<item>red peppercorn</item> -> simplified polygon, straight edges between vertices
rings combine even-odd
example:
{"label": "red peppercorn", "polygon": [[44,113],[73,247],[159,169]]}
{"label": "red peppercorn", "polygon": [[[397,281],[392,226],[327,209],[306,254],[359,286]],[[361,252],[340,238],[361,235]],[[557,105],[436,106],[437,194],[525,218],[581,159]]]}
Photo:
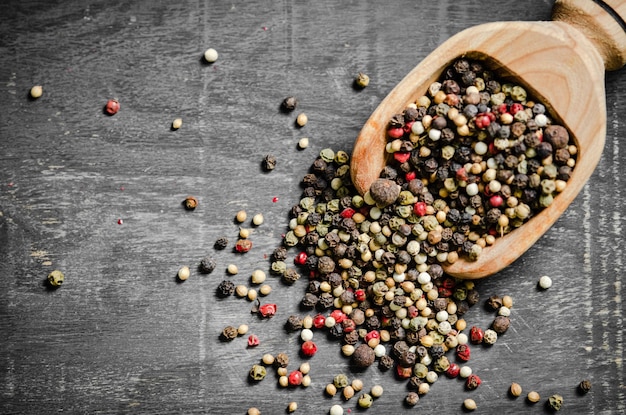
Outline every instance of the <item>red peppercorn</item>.
{"label": "red peppercorn", "polygon": [[503,114],[508,113],[509,109],[508,110],[508,105],[503,103],[504,104],[500,104],[497,108],[497,112],[500,114]]}
{"label": "red peppercorn", "polygon": [[390,135],[388,136],[395,139],[400,138],[404,135],[404,131],[402,127],[392,127],[387,130],[387,134]]}
{"label": "red peppercorn", "polygon": [[489,198],[489,202],[492,207],[500,207],[503,203],[503,198],[499,195],[494,195]]}
{"label": "red peppercorn", "polygon": [[442,286],[440,287],[438,287],[438,296],[442,298],[448,298],[452,296],[453,292],[452,290]]}
{"label": "red peppercorn", "polygon": [[352,319],[346,318],[341,322],[343,330],[344,333],[348,333],[353,332],[356,328],[356,324]]}
{"label": "red peppercorn", "polygon": [[314,355],[317,351],[317,347],[315,343],[311,340],[307,340],[302,344],[301,348],[302,352],[305,356],[310,357]]}
{"label": "red peppercorn", "polygon": [[357,212],[352,208],[345,208],[340,214],[341,217],[344,218],[352,218],[352,216]]}
{"label": "red peppercorn", "polygon": [[523,110],[524,108],[522,104],[518,103],[514,103],[510,106],[510,110],[509,110],[512,115],[514,115],[518,112]]}
{"label": "red peppercorn", "polygon": [[268,303],[264,304],[259,307],[258,311],[261,316],[265,318],[269,318],[273,317],[276,313],[277,309],[277,304]]}
{"label": "red peppercorn", "polygon": [[457,356],[460,360],[464,361],[468,361],[470,360],[471,352],[470,347],[466,344],[462,344],[457,346],[456,351]]}
{"label": "red peppercorn", "polygon": [[442,283],[442,286],[447,289],[454,289],[456,286],[456,281],[452,278],[447,277],[447,278],[444,279]]}
{"label": "red peppercorn", "polygon": [[306,263],[308,256],[306,253],[307,252],[301,251],[294,259],[294,263],[298,265],[303,265]]}
{"label": "red peppercorn", "polygon": [[404,133],[410,133],[412,129],[412,124],[413,126],[414,121],[408,121],[410,122],[406,122],[403,128]]}
{"label": "red peppercorn", "polygon": [[451,363],[449,367],[446,372],[446,375],[450,378],[455,378],[459,376],[460,371],[460,367],[459,365],[455,363]]}
{"label": "red peppercorn", "polygon": [[368,332],[365,337],[365,341],[368,342],[373,339],[380,339],[380,334],[377,330],[373,330],[369,332]]}
{"label": "red peppercorn", "polygon": [[405,176],[405,180],[407,183],[415,179],[417,176],[416,172],[412,170],[412,171],[406,173]]}
{"label": "red peppercorn", "polygon": [[258,336],[254,334],[251,334],[248,338],[248,346],[250,347],[254,347],[259,345],[260,344],[260,340]]}
{"label": "red peppercorn", "polygon": [[252,243],[250,240],[246,239],[241,239],[236,242],[235,246],[235,250],[240,253],[245,253],[249,251],[252,247]]}
{"label": "red peppercorn", "polygon": [[422,201],[415,203],[414,208],[414,213],[419,216],[423,216],[426,214],[426,210],[427,206],[425,202],[420,202]]}
{"label": "red peppercorn", "polygon": [[404,367],[399,365],[396,367],[397,375],[401,378],[406,379],[411,377],[412,373],[412,368],[410,367]]}
{"label": "red peppercorn", "polygon": [[290,386],[297,386],[301,385],[303,377],[303,373],[298,370],[293,370],[288,376],[288,382]]}
{"label": "red peppercorn", "polygon": [[489,116],[485,113],[482,113],[477,115],[475,119],[475,123],[476,127],[480,129],[484,129],[488,127],[490,125],[491,121]]}
{"label": "red peppercorn", "polygon": [[355,298],[357,302],[361,302],[366,300],[366,293],[364,289],[357,289],[355,292]]}
{"label": "red peppercorn", "polygon": [[118,101],[114,99],[109,99],[106,104],[105,109],[106,113],[110,115],[114,115],[119,111],[120,107],[120,105]]}
{"label": "red peppercorn", "polygon": [[401,164],[407,162],[409,159],[411,155],[411,153],[407,152],[397,152],[393,153],[394,158],[397,162]]}
{"label": "red peppercorn", "polygon": [[419,310],[416,306],[412,305],[408,307],[407,311],[408,317],[413,318],[417,317],[419,314]]}
{"label": "red peppercorn", "polygon": [[476,326],[472,326],[470,330],[470,341],[475,344],[479,344],[482,343],[484,336],[484,331],[480,328]]}
{"label": "red peppercorn", "polygon": [[315,316],[313,320],[313,326],[318,329],[320,329],[324,327],[325,325],[325,321],[326,317],[320,314],[319,314]]}
{"label": "red peppercorn", "polygon": [[330,316],[334,318],[336,323],[342,323],[347,317],[345,313],[338,309],[336,309],[331,312]]}
{"label": "red peppercorn", "polygon": [[466,380],[466,381],[465,385],[467,389],[472,390],[476,389],[482,382],[479,376],[475,374],[471,374]]}
{"label": "red peppercorn", "polygon": [[467,181],[469,177],[468,176],[466,171],[464,167],[462,167],[458,169],[455,174],[456,175],[456,179],[460,181]]}

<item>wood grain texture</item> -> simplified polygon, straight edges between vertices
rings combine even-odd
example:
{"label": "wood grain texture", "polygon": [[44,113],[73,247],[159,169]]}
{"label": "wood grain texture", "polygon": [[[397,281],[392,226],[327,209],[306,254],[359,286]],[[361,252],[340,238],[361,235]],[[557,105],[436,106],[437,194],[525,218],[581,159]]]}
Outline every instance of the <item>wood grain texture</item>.
{"label": "wood grain texture", "polygon": [[[283,414],[289,401],[298,401],[299,413],[324,414],[335,402],[355,411],[356,402],[327,398],[322,390],[337,372],[364,379],[366,389],[379,382],[386,390],[370,413],[462,413],[462,400],[471,396],[485,413],[546,413],[545,407],[507,398],[506,390],[512,380],[547,397],[556,392],[565,397],[565,413],[617,414],[626,412],[623,358],[624,181],[622,172],[625,161],[626,74],[623,69],[606,75],[607,132],[601,160],[590,180],[562,217],[524,256],[496,276],[477,283],[482,296],[509,294],[515,299],[511,328],[492,348],[475,348],[471,365],[484,381],[478,390],[466,393],[460,381],[441,379],[412,411],[402,405],[407,385],[375,367],[353,375],[337,343],[316,332],[320,352],[311,360],[313,384],[308,388],[280,389],[273,371],[264,382],[249,384],[246,372],[265,353],[288,352],[293,370],[299,363],[297,335],[286,334],[282,326],[290,314],[305,314],[298,306],[307,281],[286,286],[270,276],[273,291],[266,301],[278,303],[279,315],[264,321],[249,312],[252,303],[236,298],[218,299],[214,292],[230,262],[240,267],[234,282],[248,284],[250,273],[257,268],[267,270],[271,253],[287,228],[289,208],[300,199],[300,180],[319,151],[327,147],[351,151],[356,136],[377,105],[417,63],[448,38],[466,28],[487,22],[549,20],[552,1],[490,1],[381,2],[206,1],[10,1],[4,2],[0,14],[0,273],[0,410],[1,414],[59,413],[244,414],[249,406],[258,406],[264,414]],[[232,220],[239,209],[264,213],[265,223],[252,231],[254,248],[244,255],[212,249],[219,235],[235,241],[239,226]],[[243,323],[262,338],[259,348],[246,349],[244,336],[225,344],[218,339],[223,327]],[[208,277],[194,271],[187,282],[177,283],[174,276],[181,265],[195,266],[207,253],[215,256],[219,267]],[[293,125],[295,114],[282,114],[277,107],[286,95],[299,97],[298,111],[306,112],[310,122],[300,130]],[[56,268],[65,271],[66,285],[51,292],[43,283],[47,273]],[[465,316],[470,324],[486,326],[494,315],[478,307]],[[352,79],[359,70],[371,76],[370,86],[362,91],[352,89]],[[107,99],[115,97],[121,102],[121,112],[110,118],[101,111]],[[278,158],[277,170],[263,173],[260,160],[270,152]],[[586,377],[595,385],[589,396],[577,396],[575,386]],[[217,49],[221,58],[211,66],[200,59],[208,46]],[[180,205],[189,193],[198,197],[201,205],[191,213]],[[553,277],[554,287],[538,292],[536,282],[543,274]],[[43,84],[43,97],[33,101],[26,95],[32,85]],[[302,136],[310,137],[311,147],[300,152],[295,145]],[[181,130],[170,131],[172,119],[183,118]]]}

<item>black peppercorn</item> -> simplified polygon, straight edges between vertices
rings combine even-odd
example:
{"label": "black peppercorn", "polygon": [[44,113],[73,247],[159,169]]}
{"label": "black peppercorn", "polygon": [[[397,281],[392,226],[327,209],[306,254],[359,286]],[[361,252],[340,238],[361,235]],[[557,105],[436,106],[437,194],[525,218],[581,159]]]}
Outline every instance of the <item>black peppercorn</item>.
{"label": "black peppercorn", "polygon": [[309,308],[315,307],[319,301],[319,297],[313,293],[307,292],[304,296],[301,302],[302,306]]}
{"label": "black peppercorn", "polygon": [[229,240],[225,237],[219,237],[215,242],[214,244],[214,248],[218,250],[222,250],[226,248],[228,244]]}
{"label": "black peppercorn", "polygon": [[383,355],[379,360],[379,368],[384,371],[388,370],[392,368],[394,364],[394,360],[391,356],[387,355]]}
{"label": "black peppercorn", "polygon": [[357,330],[349,332],[348,332],[344,334],[344,340],[343,340],[345,344],[354,345],[358,343],[359,339],[359,334]]}
{"label": "black peppercorn", "polygon": [[300,317],[296,315],[291,315],[287,320],[286,325],[285,323],[285,328],[290,332],[296,331],[301,329],[303,325],[303,319]]}
{"label": "black peppercorn", "polygon": [[212,257],[208,256],[201,260],[199,266],[199,270],[203,273],[207,274],[213,272],[216,267],[216,262]]}
{"label": "black peppercorn", "polygon": [[405,403],[410,406],[416,406],[419,401],[419,397],[418,393],[412,391],[410,392],[409,392],[405,398]]}
{"label": "black peppercorn", "polygon": [[284,281],[288,284],[292,284],[296,281],[300,279],[300,275],[295,269],[291,268],[287,268],[283,274],[282,276]]}
{"label": "black peppercorn", "polygon": [[400,193],[400,187],[394,182],[388,179],[376,179],[372,184],[370,188],[370,194],[372,198],[376,203],[380,207],[385,207],[395,202],[398,197]]}
{"label": "black peppercorn", "polygon": [[281,104],[281,110],[285,112],[290,112],[294,110],[297,106],[297,100],[294,96],[289,96],[284,99]]}
{"label": "black peppercorn", "polygon": [[486,302],[487,307],[491,310],[493,311],[497,311],[503,305],[502,302],[502,298],[498,296],[494,295],[489,298]]}
{"label": "black peppercorn", "polygon": [[264,170],[269,171],[274,170],[277,162],[275,156],[269,154],[264,157],[262,165],[263,165]]}
{"label": "black peppercorn", "polygon": [[217,295],[222,298],[230,296],[235,293],[235,284],[231,281],[227,280],[223,280],[218,286],[216,292],[217,290]]}
{"label": "black peppercorn", "polygon": [[221,335],[224,340],[229,341],[230,341],[234,339],[238,336],[238,331],[236,327],[230,326],[226,326],[223,330]]}
{"label": "black peppercorn", "polygon": [[584,394],[588,393],[591,389],[592,385],[590,380],[584,380],[579,383],[578,388],[579,393]]}
{"label": "black peppercorn", "polygon": [[508,317],[504,316],[497,316],[494,320],[492,324],[492,329],[497,332],[495,333],[501,334],[505,333],[508,329],[510,324],[510,320]]}

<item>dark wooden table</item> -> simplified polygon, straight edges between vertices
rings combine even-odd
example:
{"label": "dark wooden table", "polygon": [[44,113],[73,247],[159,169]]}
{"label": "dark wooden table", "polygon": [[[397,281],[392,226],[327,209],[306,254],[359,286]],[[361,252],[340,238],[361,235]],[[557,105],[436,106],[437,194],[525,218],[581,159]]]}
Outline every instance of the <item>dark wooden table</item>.
{"label": "dark wooden table", "polygon": [[[369,413],[461,413],[463,399],[473,397],[482,413],[545,413],[545,399],[556,392],[565,398],[564,414],[622,414],[626,412],[624,366],[624,256],[626,136],[626,71],[606,73],[608,129],[603,158],[584,190],[554,227],[512,267],[476,284],[482,297],[509,294],[514,298],[511,329],[491,348],[476,348],[470,364],[484,382],[478,390],[468,393],[460,380],[440,379],[412,410],[403,406],[406,384],[374,366],[362,373],[352,373],[336,342],[316,334],[320,351],[310,360],[312,383],[308,388],[281,389],[272,370],[265,381],[251,385],[246,372],[266,353],[287,352],[293,370],[300,364],[298,334],[287,334],[282,326],[290,314],[304,314],[298,307],[307,283],[303,278],[290,287],[269,276],[273,292],[264,301],[278,303],[278,316],[265,321],[250,313],[251,302],[241,298],[217,299],[216,288],[230,263],[240,268],[233,281],[247,286],[252,270],[268,270],[270,255],[288,226],[288,211],[300,198],[299,181],[322,148],[350,150],[359,129],[381,100],[410,69],[448,37],[468,27],[496,20],[549,20],[552,1],[335,1],[90,1],[7,0],[0,7],[0,383],[1,414],[39,414],[60,413],[243,414],[253,405],[266,414],[284,414],[289,401],[298,401],[298,413],[325,414],[334,403],[356,412],[356,402],[326,397],[324,388],[338,372],[363,379],[366,389],[381,383],[386,391]],[[252,231],[253,249],[244,255],[214,250],[213,244],[220,235],[236,241],[239,226],[233,220],[239,209],[263,214],[266,222]],[[245,335],[227,344],[218,339],[224,326],[245,324],[262,339],[258,348],[247,348]],[[295,114],[280,113],[279,103],[293,94],[310,120],[302,130],[294,126]],[[506,396],[512,381],[541,394],[542,402],[533,406]],[[467,323],[486,326],[494,316],[479,306],[466,315]],[[63,270],[67,281],[58,291],[47,288],[44,280],[52,269]],[[201,275],[194,268],[209,253],[219,263],[212,275]],[[370,86],[361,92],[352,88],[352,79],[360,70],[371,76]],[[119,98],[122,110],[112,118],[102,113],[107,99]],[[263,173],[260,163],[266,154],[277,156],[276,170]],[[209,46],[219,51],[219,60],[210,66],[201,60]],[[189,194],[201,201],[194,212],[184,210],[180,203]],[[176,271],[185,264],[193,267],[190,279],[177,284]],[[582,379],[592,380],[592,393],[580,397],[575,389]],[[536,288],[541,275],[552,276],[553,287],[543,292]],[[29,88],[43,84],[43,97],[30,101]],[[310,137],[310,147],[299,152],[296,144],[301,137]],[[181,130],[170,130],[172,120],[183,118]]]}

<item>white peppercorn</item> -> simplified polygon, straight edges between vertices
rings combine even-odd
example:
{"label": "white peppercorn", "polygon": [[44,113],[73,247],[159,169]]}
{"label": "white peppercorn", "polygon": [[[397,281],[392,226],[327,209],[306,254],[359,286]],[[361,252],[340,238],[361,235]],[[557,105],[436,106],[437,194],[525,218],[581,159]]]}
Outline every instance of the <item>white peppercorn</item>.
{"label": "white peppercorn", "polygon": [[204,53],[204,59],[209,63],[214,63],[218,58],[218,53],[215,49],[211,48],[208,48]]}
{"label": "white peppercorn", "polygon": [[374,385],[371,390],[370,393],[371,396],[375,398],[379,398],[383,393],[383,387],[380,385]]}
{"label": "white peppercorn", "polygon": [[297,126],[302,127],[306,125],[308,121],[308,118],[306,114],[305,113],[301,113],[297,116],[296,121]]}
{"label": "white peppercorn", "polygon": [[304,149],[308,147],[309,145],[309,138],[305,137],[302,137],[298,142],[298,148],[300,149]]}
{"label": "white peppercorn", "polygon": [[32,87],[30,91],[30,96],[34,99],[36,99],[42,96],[43,90],[42,86],[40,85],[36,85]]}
{"label": "white peppercorn", "polygon": [[468,398],[464,400],[463,405],[466,410],[471,411],[473,411],[478,408],[477,407],[476,403],[473,399],[469,398]]}
{"label": "white peppercorn", "polygon": [[180,128],[181,128],[182,124],[182,118],[176,118],[172,123],[172,129],[176,130]]}
{"label": "white peppercorn", "polygon": [[252,221],[253,225],[257,226],[261,225],[264,221],[264,218],[262,214],[260,213],[258,213],[253,216]]}
{"label": "white peppercorn", "polygon": [[334,405],[330,408],[329,415],[342,415],[344,414],[344,410],[343,409],[340,405],[336,404],[337,405]]}
{"label": "white peppercorn", "polygon": [[182,266],[178,271],[178,275],[177,273],[178,278],[180,281],[184,281],[188,279],[190,275],[190,268],[187,266]]}
{"label": "white peppercorn", "polygon": [[552,281],[550,277],[548,276],[543,276],[539,279],[539,283],[538,283],[540,288],[545,290],[549,289],[552,285]]}

